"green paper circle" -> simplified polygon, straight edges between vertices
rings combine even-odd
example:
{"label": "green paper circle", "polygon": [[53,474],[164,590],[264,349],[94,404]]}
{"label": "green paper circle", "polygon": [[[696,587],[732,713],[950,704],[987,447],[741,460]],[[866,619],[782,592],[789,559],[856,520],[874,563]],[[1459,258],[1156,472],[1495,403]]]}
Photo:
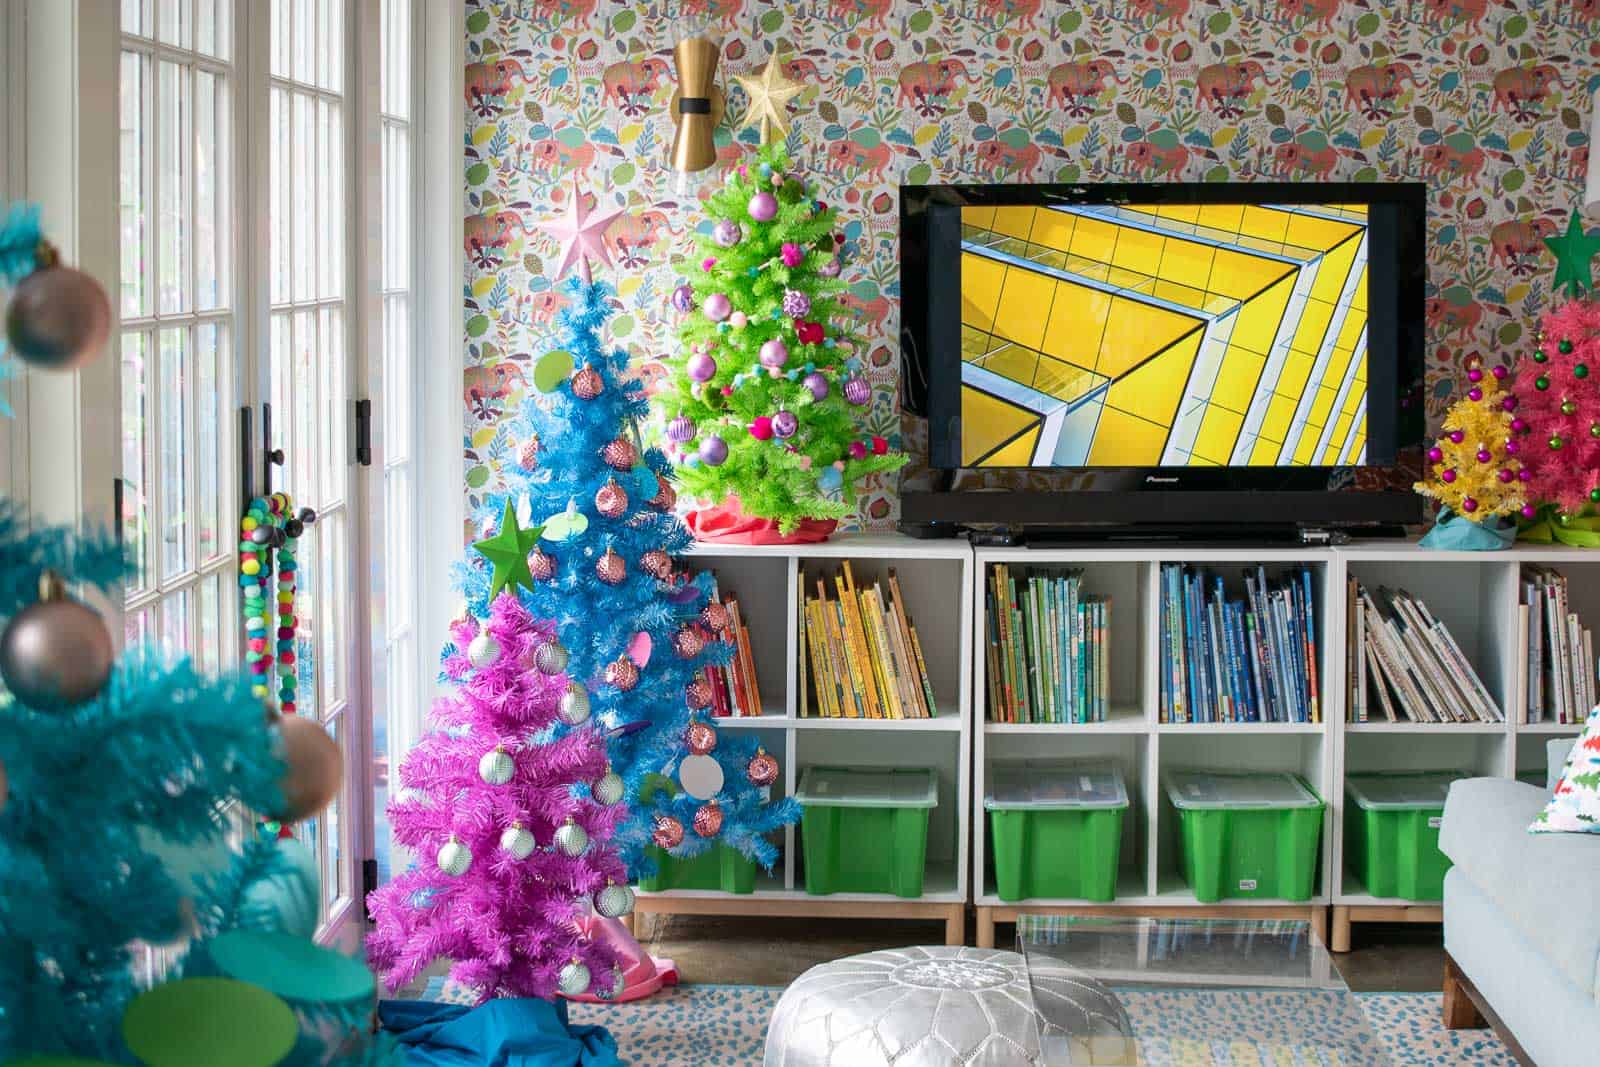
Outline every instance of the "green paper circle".
{"label": "green paper circle", "polygon": [[535,386],[541,393],[552,393],[570,378],[575,368],[574,358],[569,351],[557,349],[546,353],[537,360],[534,367],[533,380]]}
{"label": "green paper circle", "polygon": [[280,932],[240,931],[221,934],[206,944],[205,950],[223,975],[262,988],[290,1002],[313,1004],[351,1004],[373,999],[376,987],[372,975],[362,963],[303,938]]}
{"label": "green paper circle", "polygon": [[150,1067],[274,1067],[291,1052],[299,1035],[296,1018],[286,1002],[269,992],[241,982],[220,978],[191,978],[160,985],[133,1000],[121,1021],[124,1040],[130,1050]]}

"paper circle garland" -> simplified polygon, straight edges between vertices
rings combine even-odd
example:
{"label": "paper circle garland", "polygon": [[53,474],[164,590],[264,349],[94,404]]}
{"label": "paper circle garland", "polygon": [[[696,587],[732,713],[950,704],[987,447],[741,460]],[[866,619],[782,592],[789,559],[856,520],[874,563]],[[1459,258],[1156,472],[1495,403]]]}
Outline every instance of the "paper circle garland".
{"label": "paper circle garland", "polygon": [[338,745],[319,722],[294,715],[279,716],[277,727],[282,746],[280,754],[286,768],[279,784],[283,805],[271,813],[278,822],[293,823],[311,817],[325,808],[339,791],[343,776],[343,757]]}
{"label": "paper circle garland", "polygon": [[515,762],[509,753],[502,747],[497,747],[481,756],[478,768],[479,777],[488,785],[503,785],[511,780],[515,772]]}
{"label": "paper circle garland", "polygon": [[17,612],[0,635],[0,678],[19,701],[36,709],[74,707],[90,701],[102,691],[110,676],[115,656],[111,637],[99,612],[67,595],[62,580],[48,571],[40,581],[40,599]]}
{"label": "paper circle garland", "polygon": [[553,578],[555,574],[555,558],[536,546],[534,551],[530,553],[527,560],[530,573],[535,581],[547,581]]}
{"label": "paper circle garland", "polygon": [[672,308],[680,313],[687,313],[693,310],[694,300],[692,288],[686,284],[676,286],[671,295],[670,301]]}
{"label": "paper circle garland", "polygon": [[563,854],[569,857],[576,857],[584,853],[589,845],[589,836],[583,827],[569,817],[554,833],[553,841],[556,848]]}
{"label": "paper circle garland", "polygon": [[439,870],[450,877],[458,877],[466,873],[470,867],[473,859],[470,848],[452,836],[449,841],[439,849],[436,859]]}
{"label": "paper circle garland", "polygon": [[500,643],[485,629],[479,632],[469,643],[467,651],[468,662],[475,668],[483,669],[493,665],[499,658],[501,651]]}
{"label": "paper circle garland", "polygon": [[718,435],[712,434],[703,439],[698,450],[698,455],[701,461],[709,466],[720,466],[728,459],[728,447],[725,441]]}
{"label": "paper circle garland", "polygon": [[702,837],[714,837],[719,833],[723,825],[724,817],[722,810],[715,801],[709,801],[698,808],[694,816],[693,823],[695,832]]}
{"label": "paper circle garland", "polygon": [[596,509],[605,517],[613,519],[619,518],[625,514],[628,506],[628,498],[625,491],[614,479],[609,479],[596,493],[595,500]]}
{"label": "paper circle garland", "polygon": [[752,196],[747,205],[748,214],[752,220],[763,223],[771,221],[777,215],[778,203],[776,199],[770,192],[760,191]]}
{"label": "paper circle garland", "polygon": [[667,850],[675,848],[682,843],[684,836],[684,828],[682,824],[677,818],[667,815],[658,815],[655,821],[652,833],[652,841],[657,847]]}
{"label": "paper circle garland", "polygon": [[624,656],[607,664],[604,673],[604,678],[607,683],[622,691],[632,690],[637,684],[639,679],[639,669],[631,660]]}
{"label": "paper circle garland", "polygon": [[715,359],[705,352],[695,352],[690,355],[686,362],[686,371],[692,380],[698,382],[706,382],[713,378],[717,372],[718,366]]}
{"label": "paper circle garland", "polygon": [[627,471],[633,468],[638,461],[638,452],[633,443],[625,438],[619,437],[607,443],[602,449],[601,455],[604,462],[615,470],[622,471]]}
{"label": "paper circle garland", "polygon": [[595,896],[594,904],[597,912],[607,918],[619,918],[630,913],[634,905],[634,894],[628,886],[620,886],[609,880],[606,885]]}
{"label": "paper circle garland", "polygon": [[724,771],[716,759],[707,755],[691,755],[683,758],[679,765],[678,772],[679,783],[686,794],[698,800],[710,800],[721,792],[725,783]]}
{"label": "paper circle garland", "polygon": [[691,722],[685,731],[684,739],[686,746],[693,755],[707,755],[716,748],[718,739],[716,730],[707,723],[697,720]]}
{"label": "paper circle garland", "polygon": [[[104,288],[94,278],[80,270],[50,263],[25,276],[12,290],[6,316],[6,332],[10,347],[22,361],[40,369],[65,371],[81,367],[96,359],[104,349],[110,332],[111,306]],[[54,249],[48,255],[54,259]]]}
{"label": "paper circle garland", "polygon": [[689,416],[679,415],[668,423],[665,434],[669,441],[680,444],[686,443],[694,439],[698,430],[695,423]]}
{"label": "paper circle garland", "polygon": [[673,649],[680,658],[691,659],[700,654],[704,647],[705,642],[701,635],[692,627],[683,627],[676,632],[673,637]]}
{"label": "paper circle garland", "polygon": [[767,787],[777,780],[780,768],[777,760],[763,748],[759,748],[749,761],[746,769],[747,777],[754,786]]}
{"label": "paper circle garland", "polygon": [[562,673],[566,668],[570,660],[570,655],[567,649],[557,640],[552,639],[536,647],[533,658],[534,666],[541,674],[554,675]]}
{"label": "paper circle garland", "polygon": [[798,430],[798,417],[792,412],[785,410],[780,410],[772,418],[771,423],[774,434],[781,439],[786,439],[793,436]]}
{"label": "paper circle garland", "polygon": [[586,688],[579,681],[571,680],[560,698],[558,714],[562,722],[570,726],[580,725],[589,719],[591,712],[591,701]]}
{"label": "paper circle garland", "polygon": [[604,391],[604,382],[600,374],[587,364],[572,377],[572,388],[575,396],[586,401],[595,399]]}
{"label": "paper circle garland", "polygon": [[640,558],[639,562],[641,570],[660,581],[666,581],[672,574],[672,557],[664,551],[658,549],[645,552]]}
{"label": "paper circle garland", "polygon": [[595,571],[600,580],[611,585],[620,584],[626,577],[626,564],[622,556],[613,549],[609,548],[596,563]]}
{"label": "paper circle garland", "polygon": [[780,367],[786,364],[789,354],[786,346],[783,341],[777,338],[773,338],[763,343],[760,348],[758,358],[761,365],[770,368]]}
{"label": "paper circle garland", "polygon": [[850,404],[863,407],[871,401],[871,389],[869,383],[862,377],[850,377],[843,385],[843,395]]}
{"label": "paper circle garland", "polygon": [[500,847],[518,860],[524,860],[532,853],[536,845],[536,840],[533,834],[519,823],[514,823],[505,829],[500,838]]}
{"label": "paper circle garland", "polygon": [[562,383],[567,381],[572,376],[575,364],[574,359],[570,351],[559,349],[545,353],[534,364],[533,384],[539,392],[547,394],[556,392]]}
{"label": "paper circle garland", "polygon": [[736,221],[725,219],[717,222],[713,228],[712,237],[715,244],[723,248],[729,248],[739,243],[743,236],[742,229]]}
{"label": "paper circle garland", "polygon": [[625,791],[625,786],[621,777],[608,769],[605,774],[591,785],[591,795],[596,802],[606,806],[610,806],[619,803],[623,798]]}
{"label": "paper circle garland", "polygon": [[575,958],[564,964],[558,975],[558,986],[561,993],[570,996],[580,995],[589,989],[591,982],[591,975],[588,967],[579,960]]}
{"label": "paper circle garland", "polygon": [[720,322],[726,319],[732,310],[731,303],[725,294],[718,292],[713,292],[704,299],[702,310],[706,317],[713,322]]}

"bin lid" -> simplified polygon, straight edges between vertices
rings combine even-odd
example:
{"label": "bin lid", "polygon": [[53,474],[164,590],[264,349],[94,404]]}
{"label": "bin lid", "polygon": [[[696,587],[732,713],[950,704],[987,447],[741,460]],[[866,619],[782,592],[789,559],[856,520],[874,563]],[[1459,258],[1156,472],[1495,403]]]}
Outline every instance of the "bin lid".
{"label": "bin lid", "polygon": [[1357,774],[1346,776],[1346,789],[1355,804],[1366,810],[1414,810],[1443,808],[1451,781],[1471,776],[1466,772],[1457,770],[1442,771]]}
{"label": "bin lid", "polygon": [[806,806],[932,808],[937,806],[936,775],[932,769],[860,769],[814,766],[803,769],[795,799]]}
{"label": "bin lid", "polygon": [[1166,776],[1166,790],[1173,805],[1180,810],[1249,809],[1294,809],[1320,806],[1321,800],[1298,776],[1286,773],[1231,773],[1203,770],[1173,770]]}
{"label": "bin lid", "polygon": [[1063,810],[1127,808],[1128,797],[1123,778],[1116,765],[1108,762],[1023,760],[998,762],[991,766],[984,803],[987,810]]}

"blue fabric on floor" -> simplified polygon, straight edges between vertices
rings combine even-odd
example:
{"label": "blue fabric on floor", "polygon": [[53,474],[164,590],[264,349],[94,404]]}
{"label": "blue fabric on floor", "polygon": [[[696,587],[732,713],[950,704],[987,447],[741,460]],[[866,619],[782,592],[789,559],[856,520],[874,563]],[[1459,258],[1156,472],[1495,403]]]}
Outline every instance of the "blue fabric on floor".
{"label": "blue fabric on floor", "polygon": [[497,999],[476,1007],[421,1001],[384,1000],[379,1003],[380,1024],[406,1046],[408,1067],[620,1067],[615,1040],[605,1027],[567,1024],[566,1004],[533,999]]}

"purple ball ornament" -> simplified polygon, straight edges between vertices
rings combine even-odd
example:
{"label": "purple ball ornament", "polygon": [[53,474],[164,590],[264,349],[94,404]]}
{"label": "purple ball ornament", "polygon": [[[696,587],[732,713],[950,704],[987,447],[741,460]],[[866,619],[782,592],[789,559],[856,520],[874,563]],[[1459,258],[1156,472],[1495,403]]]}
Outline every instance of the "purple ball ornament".
{"label": "purple ball ornament", "polygon": [[798,418],[794,413],[786,410],[780,410],[771,419],[773,433],[779,438],[786,439],[793,436],[798,431]]}
{"label": "purple ball ornament", "polygon": [[830,386],[826,377],[819,372],[813,372],[806,375],[802,380],[801,384],[809,390],[814,400],[819,402],[827,398],[830,391]]}
{"label": "purple ball ornament", "polygon": [[1451,441],[1458,444],[1464,440],[1464,432],[1460,430],[1454,430],[1449,432],[1448,436]]}
{"label": "purple ball ornament", "polygon": [[759,360],[762,366],[772,369],[781,367],[787,362],[789,355],[787,348],[782,340],[774,338],[763,343],[759,351]]}
{"label": "purple ball ornament", "polygon": [[1469,381],[1473,383],[1477,383],[1481,381],[1483,377],[1483,373],[1481,369],[1477,368],[1473,368],[1468,371],[1467,377]]}
{"label": "purple ball ornament", "polygon": [[694,439],[697,429],[695,422],[685,415],[680,415],[669,422],[665,432],[669,441],[680,444],[688,442]]}
{"label": "purple ball ornament", "polygon": [[675,288],[671,295],[671,307],[680,313],[687,313],[693,310],[694,304],[693,291],[689,285],[685,284]]}
{"label": "purple ball ornament", "polygon": [[871,400],[871,388],[868,382],[862,377],[851,377],[845,381],[842,388],[844,397],[851,405],[866,406]]}
{"label": "purple ball ornament", "polygon": [[1492,453],[1485,449],[1480,449],[1476,454],[1477,462],[1485,464],[1491,462],[1493,458]]}
{"label": "purple ball ornament", "polygon": [[1447,484],[1453,483],[1457,477],[1457,472],[1453,469],[1446,468],[1440,475],[1441,480]]}
{"label": "purple ball ornament", "polygon": [[825,277],[831,278],[838,276],[841,270],[841,266],[838,259],[835,257],[827,260],[818,268],[818,273]]}
{"label": "purple ball ornament", "polygon": [[741,227],[734,220],[724,219],[715,224],[712,233],[713,240],[719,247],[728,248],[739,243],[743,236]]}
{"label": "purple ball ornament", "polygon": [[716,373],[718,368],[715,358],[704,352],[697,352],[690,355],[686,364],[686,369],[691,379],[697,382],[708,382]]}
{"label": "purple ball ornament", "polygon": [[1464,497],[1461,503],[1463,510],[1470,513],[1476,511],[1478,507],[1478,503],[1474,498],[1468,497]]}
{"label": "purple ball ornament", "polygon": [[1536,518],[1537,514],[1536,508],[1531,504],[1524,504],[1520,510],[1523,517],[1530,520]]}
{"label": "purple ball ornament", "polygon": [[1515,480],[1516,476],[1514,472],[1509,469],[1502,468],[1498,473],[1498,479],[1503,483],[1509,483]]}
{"label": "purple ball ornament", "polygon": [[1496,365],[1492,370],[1493,376],[1498,380],[1504,380],[1508,373],[1507,368],[1502,365]]}
{"label": "purple ball ornament", "polygon": [[781,305],[783,313],[793,318],[802,318],[810,312],[812,304],[808,295],[798,290],[791,289],[786,291],[782,299]]}
{"label": "purple ball ornament", "polygon": [[731,304],[726,294],[720,293],[711,293],[704,301],[703,310],[706,317],[712,321],[719,322],[726,320],[732,311]]}
{"label": "purple ball ornament", "polygon": [[[1436,446],[1429,449],[1427,456],[1428,460],[1433,463],[1441,462],[1443,458],[1443,451]],[[671,439],[672,433],[670,426],[667,434]]]}
{"label": "purple ball ornament", "polygon": [[1520,451],[1520,447],[1516,441],[1508,439],[1504,446],[1505,452],[1509,455],[1515,455]]}
{"label": "purple ball ornament", "polygon": [[698,451],[698,458],[708,466],[720,466],[726,461],[728,454],[728,447],[726,443],[720,436],[714,434],[708,436],[702,441]]}
{"label": "purple ball ornament", "polygon": [[776,215],[778,210],[778,202],[770,192],[762,191],[753,195],[748,202],[747,209],[749,215],[752,220],[763,223],[771,221]]}
{"label": "purple ball ornament", "polygon": [[1474,402],[1480,402],[1483,398],[1483,392],[1481,388],[1475,386],[1468,391],[1468,398]]}

